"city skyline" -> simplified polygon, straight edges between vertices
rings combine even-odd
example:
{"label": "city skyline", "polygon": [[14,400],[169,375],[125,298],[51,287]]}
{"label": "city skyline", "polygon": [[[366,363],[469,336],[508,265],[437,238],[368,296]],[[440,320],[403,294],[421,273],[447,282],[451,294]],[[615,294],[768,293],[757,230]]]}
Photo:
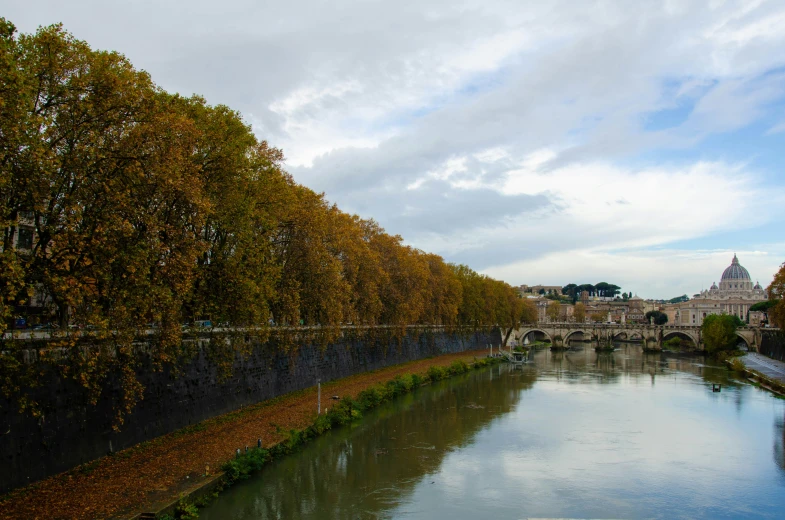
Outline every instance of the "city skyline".
{"label": "city skyline", "polygon": [[[656,300],[668,300],[679,296],[686,295],[691,298],[695,295],[710,287],[713,283],[719,283],[723,270],[730,265],[731,261],[726,261],[723,267],[718,270],[713,276],[710,281],[701,280],[700,287],[670,296],[652,296],[644,294],[635,289],[634,281],[629,287],[618,284],[616,280],[610,278],[614,274],[609,274],[607,279],[593,281],[581,279],[582,280],[573,280],[563,283],[548,283],[537,281],[522,282],[523,284],[531,286],[543,285],[546,286],[550,285],[563,287],[570,283],[582,284],[586,283],[595,284],[602,282],[612,283],[621,286],[620,292],[639,296],[645,299]],[[695,258],[695,271],[700,272],[707,271],[714,268],[721,260],[726,252],[706,252],[707,255],[711,254],[711,264],[702,267],[696,263],[703,259],[699,257]],[[759,282],[764,289],[770,284],[773,277],[773,272],[764,282],[764,278],[756,277],[754,272],[751,272],[752,282]],[[739,258],[740,263],[746,267],[746,263],[743,262],[743,258]],[[683,285],[687,286],[690,282],[689,280]],[[740,256],[735,253],[731,253],[731,257],[735,255]]]}

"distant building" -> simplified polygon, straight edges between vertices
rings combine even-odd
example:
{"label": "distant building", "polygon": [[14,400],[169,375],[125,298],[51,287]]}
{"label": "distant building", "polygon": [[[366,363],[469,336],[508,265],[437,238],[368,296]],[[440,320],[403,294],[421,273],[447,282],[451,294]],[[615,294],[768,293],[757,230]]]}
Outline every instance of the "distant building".
{"label": "distant building", "polygon": [[636,295],[628,300],[629,308],[626,317],[626,321],[630,322],[641,323],[645,321],[646,303],[643,299]]}
{"label": "distant building", "polygon": [[562,286],[553,286],[537,285],[531,286],[523,284],[519,286],[516,290],[520,296],[524,297],[524,295],[529,294],[537,295],[540,294],[545,295],[549,294],[561,296],[562,294]]}
{"label": "distant building", "polygon": [[704,318],[712,314],[725,314],[737,316],[744,321],[748,321],[749,308],[756,303],[768,299],[764,289],[757,282],[753,285],[749,273],[739,262],[735,253],[731,265],[723,271],[719,286],[715,283],[707,290],[695,295],[693,299],[679,304],[675,304],[674,321],[679,324],[690,325],[701,325]]}
{"label": "distant building", "polygon": [[767,322],[767,313],[760,311],[749,311],[749,324],[752,326],[760,326]]}

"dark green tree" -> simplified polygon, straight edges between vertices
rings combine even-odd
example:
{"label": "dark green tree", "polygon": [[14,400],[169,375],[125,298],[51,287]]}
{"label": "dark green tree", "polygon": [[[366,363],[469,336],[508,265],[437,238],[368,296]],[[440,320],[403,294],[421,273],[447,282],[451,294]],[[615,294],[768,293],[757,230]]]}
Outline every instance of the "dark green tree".
{"label": "dark green tree", "polygon": [[584,291],[588,292],[589,296],[595,296],[597,291],[594,285],[590,284],[582,284],[582,285],[577,286],[576,291],[578,295]]}
{"label": "dark green tree", "polygon": [[736,335],[737,323],[738,317],[729,315],[708,315],[703,321],[701,328],[701,333],[703,341],[707,351],[711,354],[715,354],[719,352],[733,350],[735,349],[738,341]]}
{"label": "dark green tree", "polygon": [[655,311],[650,311],[645,314],[645,318],[648,323],[653,316],[654,322],[656,325],[662,325],[668,322],[668,316],[664,313],[660,311],[654,310]]}
{"label": "dark green tree", "polygon": [[776,306],[779,302],[779,300],[775,299],[773,300],[768,300],[759,302],[750,307],[750,312],[759,311],[766,312],[772,307]]}
{"label": "dark green tree", "polygon": [[579,293],[577,290],[578,286],[574,283],[570,283],[562,288],[562,293],[565,295],[570,297],[573,303],[578,299]]}

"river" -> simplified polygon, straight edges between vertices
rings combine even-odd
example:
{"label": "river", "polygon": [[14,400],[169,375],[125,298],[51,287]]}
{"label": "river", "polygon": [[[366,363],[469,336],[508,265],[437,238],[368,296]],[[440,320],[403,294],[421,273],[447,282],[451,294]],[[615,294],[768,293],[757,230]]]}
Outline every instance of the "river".
{"label": "river", "polygon": [[[713,366],[702,358],[644,354],[639,346],[627,345],[612,353],[595,353],[590,347],[565,352],[537,351],[524,367],[498,365],[427,386],[367,414],[352,426],[332,431],[228,490],[200,513],[200,519],[301,519],[446,518],[453,520],[492,518],[781,518],[785,515],[785,401],[735,378],[723,367]],[[720,393],[712,391],[712,383],[722,384]]]}

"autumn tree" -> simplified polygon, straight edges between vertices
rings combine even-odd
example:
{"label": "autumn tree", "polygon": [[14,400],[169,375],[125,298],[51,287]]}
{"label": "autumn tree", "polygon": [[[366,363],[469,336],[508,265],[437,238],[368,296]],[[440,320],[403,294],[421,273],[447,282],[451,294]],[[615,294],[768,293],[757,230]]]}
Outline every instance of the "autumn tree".
{"label": "autumn tree", "polygon": [[768,313],[769,318],[772,324],[781,329],[785,329],[785,263],[783,263],[779,270],[775,275],[773,280],[767,289],[770,301],[778,300],[776,304],[769,308]]}
{"label": "autumn tree", "polygon": [[521,322],[528,324],[532,324],[537,323],[538,319],[538,313],[536,305],[529,299],[522,299]]}
{"label": "autumn tree", "polygon": [[[440,256],[432,254],[424,254],[423,258],[427,263],[429,274],[426,292],[428,299],[421,319],[421,323],[449,326],[456,326],[462,295],[462,285],[453,272]],[[513,311],[513,319],[517,315]]]}
{"label": "autumn tree", "polygon": [[547,305],[546,315],[550,320],[554,322],[558,321],[561,313],[561,304],[557,301],[552,301]]}
{"label": "autumn tree", "polygon": [[586,316],[586,308],[584,304],[579,302],[575,304],[574,309],[574,318],[577,323],[584,323]]}
{"label": "autumn tree", "polygon": [[[209,335],[207,355],[229,374],[238,357],[248,354],[251,341],[289,333],[305,342],[305,330],[317,330],[324,342],[337,338],[343,324],[394,325],[397,334],[405,334],[409,325],[479,328],[501,327],[506,337],[523,322],[536,322],[538,312],[531,301],[519,299],[512,286],[404,244],[401,236],[387,234],[376,222],[344,213],[322,195],[296,183],[283,169],[283,153],[257,138],[239,113],[225,106],[210,106],[199,96],[185,97],[164,92],[120,54],[93,50],[57,25],[41,28],[33,35],[17,35],[13,25],[0,18],[0,222],[3,232],[0,260],[0,321],[5,329],[15,311],[35,297],[44,310],[44,317],[68,331],[50,344],[66,354],[49,359],[67,376],[84,387],[90,402],[96,402],[108,380],[113,382],[117,428],[143,391],[138,375],[145,370],[177,369],[194,354],[193,342],[183,342],[181,324],[205,318],[228,326]],[[36,408],[23,388],[36,382],[35,373],[26,374],[19,342],[7,341],[0,350],[0,390],[23,408]],[[33,227],[33,242],[17,248],[22,221]],[[560,303],[552,301],[553,318],[558,320]],[[133,346],[138,338],[148,343],[144,350]],[[41,349],[44,359],[56,349]],[[151,321],[155,335],[145,333]]]}
{"label": "autumn tree", "polygon": [[[122,382],[121,410],[128,411],[142,391],[134,373],[137,359],[132,348],[133,333],[139,320],[151,315],[171,316],[170,322],[177,322],[183,297],[191,281],[193,263],[201,250],[200,238],[187,231],[201,227],[209,203],[202,195],[189,154],[197,132],[188,118],[172,110],[146,73],[134,70],[130,63],[118,53],[94,51],[56,26],[39,29],[35,35],[15,38],[4,21],[4,60],[14,58],[13,95],[3,107],[18,117],[13,124],[4,116],[2,134],[9,137],[1,158],[4,178],[0,197],[6,223],[13,223],[23,211],[33,223],[35,240],[28,251],[18,252],[15,264],[23,269],[25,291],[43,293],[62,328],[70,324],[94,328],[101,346],[86,350],[69,337],[60,343],[72,353],[60,362],[65,374],[79,378],[94,403],[100,392],[100,381],[111,373]],[[5,226],[3,252],[10,251],[15,226]],[[165,346],[174,348],[180,341],[176,333]]]}

